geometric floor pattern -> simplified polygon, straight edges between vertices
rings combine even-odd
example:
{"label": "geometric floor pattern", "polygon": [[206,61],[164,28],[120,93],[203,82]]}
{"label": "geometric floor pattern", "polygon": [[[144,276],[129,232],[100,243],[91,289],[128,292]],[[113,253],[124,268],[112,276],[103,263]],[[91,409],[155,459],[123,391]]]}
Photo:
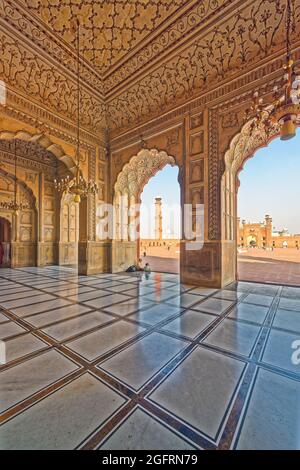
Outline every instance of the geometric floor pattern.
{"label": "geometric floor pattern", "polygon": [[0,269],[0,339],[5,343],[6,363],[0,367],[1,449],[137,449],[149,450],[212,449],[300,449],[300,288],[241,282],[221,290],[182,285],[177,275],[153,273],[147,279],[143,273],[79,276],[72,269],[53,266],[44,268]]}

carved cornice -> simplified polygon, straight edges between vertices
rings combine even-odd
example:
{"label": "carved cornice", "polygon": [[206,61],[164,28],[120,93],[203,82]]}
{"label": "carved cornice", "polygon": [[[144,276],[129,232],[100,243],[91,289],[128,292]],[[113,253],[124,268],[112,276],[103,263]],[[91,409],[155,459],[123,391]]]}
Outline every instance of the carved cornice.
{"label": "carved cornice", "polygon": [[[1,114],[14,118],[35,128],[43,127],[45,131],[48,135],[52,135],[60,139],[73,145],[76,145],[76,141],[77,128],[72,122],[62,118],[51,112],[44,109],[28,99],[25,98],[11,90],[7,89],[7,100],[10,105],[1,108]],[[96,135],[81,128],[80,133],[81,144],[83,148],[90,149],[104,142],[105,137],[103,131]]]}
{"label": "carved cornice", "polygon": [[[52,179],[56,176],[57,166],[50,166],[44,162],[35,160],[18,155],[17,158],[17,163],[18,167],[22,167],[24,169],[30,169],[38,173],[42,171],[45,175],[50,176]],[[0,159],[4,162],[11,164],[13,164],[14,160],[14,153],[11,151],[7,151],[0,142]]]}

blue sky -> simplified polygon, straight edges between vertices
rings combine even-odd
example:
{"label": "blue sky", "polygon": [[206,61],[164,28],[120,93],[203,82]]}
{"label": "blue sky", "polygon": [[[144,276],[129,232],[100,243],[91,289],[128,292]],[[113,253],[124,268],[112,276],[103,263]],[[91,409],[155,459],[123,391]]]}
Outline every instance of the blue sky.
{"label": "blue sky", "polygon": [[[241,184],[238,194],[238,213],[241,218],[255,222],[263,220],[266,213],[273,217],[273,226],[278,229],[285,227],[292,233],[300,233],[300,129],[298,129],[297,136],[289,141],[283,142],[278,138],[271,142],[268,147],[258,150],[253,157],[246,162],[244,168],[239,175]],[[180,229],[180,188],[177,180],[179,168],[168,165],[156,174],[145,187],[142,196],[141,221],[141,236],[145,238],[154,236],[154,200],[156,196],[161,196],[163,200],[163,235],[167,236],[171,232],[173,236],[179,237]],[[168,207],[175,207],[173,219],[168,221]]]}
{"label": "blue sky", "polygon": [[154,206],[154,200],[156,196],[162,196],[163,225],[163,237],[171,236],[175,238],[179,238],[180,230],[180,189],[178,181],[178,166],[172,167],[168,164],[164,169],[160,171],[153,177],[150,180],[144,188],[144,190],[141,196],[142,203],[140,217],[141,219],[140,230],[142,238],[150,238],[154,237],[154,219],[155,215]]}

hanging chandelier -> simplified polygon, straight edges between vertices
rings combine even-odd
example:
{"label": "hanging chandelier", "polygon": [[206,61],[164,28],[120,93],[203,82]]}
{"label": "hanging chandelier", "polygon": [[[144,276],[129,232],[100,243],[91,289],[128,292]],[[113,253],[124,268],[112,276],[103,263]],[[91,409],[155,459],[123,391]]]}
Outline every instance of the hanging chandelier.
{"label": "hanging chandelier", "polygon": [[0,204],[0,208],[11,211],[16,215],[18,215],[18,212],[24,210],[29,209],[31,208],[29,204],[27,203],[17,203],[17,147],[16,138],[14,141],[14,193],[13,200],[9,201],[1,201]]}
{"label": "hanging chandelier", "polygon": [[300,75],[296,74],[294,63],[291,57],[291,40],[290,40],[292,24],[292,19],[291,0],[287,0],[286,13],[286,56],[283,68],[283,77],[280,85],[273,88],[273,103],[264,102],[263,98],[260,98],[257,91],[254,93],[251,108],[246,113],[246,119],[252,119],[250,130],[252,134],[255,129],[263,127],[267,135],[271,135],[274,125],[278,125],[280,129],[280,139],[284,141],[293,138],[296,134],[296,123],[297,119],[300,115]]}
{"label": "hanging chandelier", "polygon": [[80,24],[78,18],[72,25],[73,32],[76,32],[77,63],[77,137],[76,160],[75,176],[71,179],[69,175],[59,180],[55,179],[54,182],[55,188],[60,193],[68,193],[74,196],[74,202],[80,203],[82,198],[86,197],[90,194],[96,194],[98,191],[98,187],[96,183],[91,180],[87,182],[84,177],[80,165]]}

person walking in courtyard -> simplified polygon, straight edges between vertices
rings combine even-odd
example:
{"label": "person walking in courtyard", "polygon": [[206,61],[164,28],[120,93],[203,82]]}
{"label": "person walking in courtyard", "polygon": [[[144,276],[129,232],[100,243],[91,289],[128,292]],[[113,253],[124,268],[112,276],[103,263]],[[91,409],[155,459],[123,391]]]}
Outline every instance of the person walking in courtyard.
{"label": "person walking in courtyard", "polygon": [[151,269],[149,263],[146,263],[144,268],[145,276],[146,279],[149,279],[151,273]]}

